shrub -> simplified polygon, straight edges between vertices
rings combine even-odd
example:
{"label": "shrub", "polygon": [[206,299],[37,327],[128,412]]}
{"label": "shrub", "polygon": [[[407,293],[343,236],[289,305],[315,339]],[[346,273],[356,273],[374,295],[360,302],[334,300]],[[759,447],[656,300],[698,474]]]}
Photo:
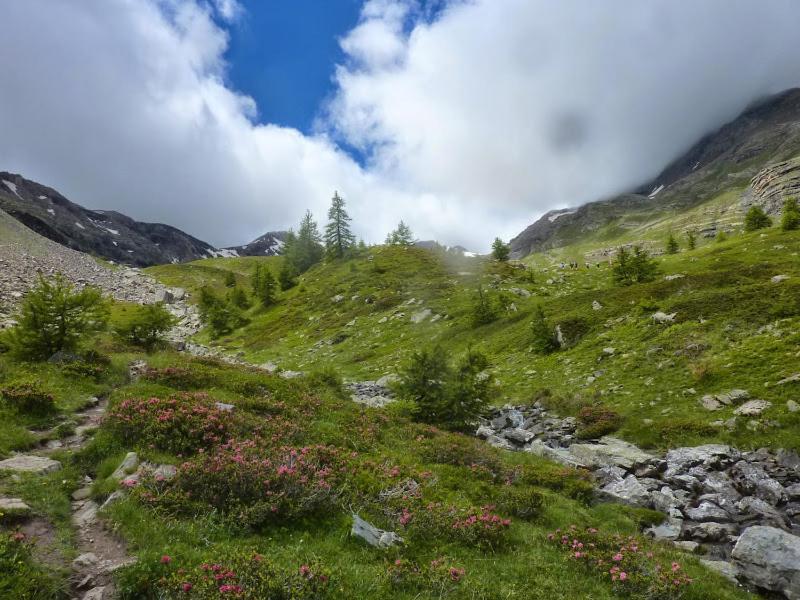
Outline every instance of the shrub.
{"label": "shrub", "polygon": [[638,246],[634,246],[632,254],[624,247],[620,247],[617,252],[612,265],[612,275],[615,283],[626,286],[638,283],[648,282],[653,280],[658,271],[657,265],[649,256],[647,251]]}
{"label": "shrub", "polygon": [[478,547],[484,549],[497,549],[506,543],[511,520],[494,512],[496,506],[488,505],[478,508],[461,508],[440,503],[427,503],[420,498],[411,498],[402,509],[398,521],[399,526],[407,530],[409,537],[420,543],[429,543],[436,540],[450,541],[469,547]]}
{"label": "shrub", "polygon": [[479,286],[477,292],[472,309],[471,320],[474,327],[488,324],[496,320],[499,316],[499,312],[497,302]]}
{"label": "shrub", "polygon": [[56,408],[54,398],[51,394],[44,390],[40,383],[32,378],[10,383],[0,389],[0,396],[8,406],[22,413],[34,414],[39,415],[54,412]]}
{"label": "shrub", "polygon": [[199,454],[179,467],[176,477],[169,483],[150,482],[141,493],[141,498],[158,502],[161,492],[160,486],[166,486],[168,494],[163,498],[179,507],[187,508],[193,502],[212,507],[229,516],[234,522],[253,528],[275,521],[284,521],[311,514],[319,514],[333,508],[339,482],[347,458],[344,453],[332,446],[284,447],[267,450],[252,440],[242,442],[230,442],[219,447],[213,452]]}
{"label": "shrub", "polygon": [[224,559],[210,558],[201,564],[183,565],[179,559],[166,555],[146,561],[140,561],[135,565],[123,571],[120,577],[120,592],[123,599],[157,598],[161,600],[182,600],[187,598],[207,600],[231,597],[243,600],[317,600],[326,596],[330,581],[330,571],[314,561],[300,565],[294,570],[289,571],[281,569],[265,557],[252,551],[227,549]]}
{"label": "shrub", "polygon": [[530,520],[535,518],[540,515],[543,505],[543,497],[541,493],[532,487],[526,486],[521,487],[512,485],[502,486],[496,503],[498,510],[505,514],[526,520]]}
{"label": "shrub", "polygon": [[257,264],[255,267],[252,279],[252,284],[253,294],[264,307],[272,306],[276,301],[276,296],[278,284],[270,268],[265,265]]}
{"label": "shrub", "polygon": [[90,333],[100,330],[105,326],[108,315],[107,302],[102,298],[99,288],[86,287],[78,291],[59,274],[52,279],[46,279],[40,275],[37,286],[27,293],[23,301],[17,325],[10,330],[4,338],[12,354],[24,359],[45,360],[57,352],[64,351],[74,351]]}
{"label": "shrub", "polygon": [[459,566],[446,557],[439,557],[426,564],[420,565],[413,561],[399,558],[388,565],[386,574],[391,587],[404,590],[425,590],[431,592],[436,597],[443,597],[455,589],[464,579],[466,572],[464,568]]}
{"label": "shrub", "polygon": [[232,428],[233,415],[229,412],[219,410],[212,399],[202,393],[183,393],[164,398],[133,398],[122,400],[110,410],[106,421],[108,429],[127,444],[132,445],[138,444],[177,454],[192,454],[198,450],[213,446],[227,440]]}
{"label": "shrub", "polygon": [[235,286],[228,292],[228,302],[240,309],[243,310],[250,308],[251,304],[249,299],[245,291],[237,286]]}
{"label": "shrub", "polygon": [[539,464],[532,464],[517,466],[509,472],[507,477],[508,481],[513,483],[540,486],[557,491],[571,498],[587,503],[594,498],[594,484],[590,475],[582,471],[543,462]]}
{"label": "shrub", "polygon": [[114,327],[116,334],[131,344],[151,350],[163,343],[163,334],[170,330],[175,323],[174,317],[160,304],[152,304],[132,307],[127,311],[124,319]]}
{"label": "shrub", "polygon": [[618,596],[654,600],[670,600],[682,598],[692,580],[682,572],[682,565],[664,559],[663,552],[658,546],[649,544],[632,536],[624,537],[620,535],[603,533],[592,527],[580,532],[574,525],[563,531],[559,529],[547,535],[547,539],[561,551],[567,559],[582,564],[586,570],[609,582]]}
{"label": "shrub", "polygon": [[781,227],[783,231],[797,230],[800,226],[800,211],[796,197],[790,197],[785,200],[782,213]]}
{"label": "shrub", "polygon": [[745,231],[752,232],[764,228],[771,227],[772,223],[771,219],[767,215],[761,206],[752,205],[745,215]]}
{"label": "shrub", "polygon": [[471,436],[460,434],[443,433],[420,441],[420,455],[426,462],[471,467],[482,467],[489,471],[493,476],[499,475],[502,470],[503,464],[493,449],[485,443]]}
{"label": "shrub", "polygon": [[199,305],[199,309],[202,320],[207,324],[211,331],[212,335],[216,337],[230,332],[248,323],[248,321],[239,307],[225,299],[219,297],[211,291],[208,287],[204,286],[200,291]]}
{"label": "shrub", "polygon": [[152,381],[178,389],[187,390],[198,389],[208,387],[214,383],[214,376],[201,366],[195,366],[193,365],[189,367],[171,366],[161,368],[149,367],[144,371],[143,376],[146,380]]}
{"label": "shrub", "polygon": [[578,417],[579,426],[575,435],[581,439],[596,439],[618,430],[622,422],[622,417],[615,411],[607,407],[600,405],[592,405],[583,407],[579,412]]}
{"label": "shrub", "polygon": [[589,323],[584,319],[580,317],[570,317],[562,320],[558,322],[557,327],[556,344],[562,348],[570,348],[578,344],[583,337],[590,331],[591,327]]}
{"label": "shrub", "polygon": [[224,278],[224,286],[231,288],[235,287],[237,283],[235,274],[231,271],[226,271]]}
{"label": "shrub", "polygon": [[440,424],[455,429],[463,428],[474,420],[485,407],[493,396],[495,391],[492,378],[488,372],[489,364],[485,355],[472,349],[453,367],[448,362],[441,346],[437,346],[432,349],[415,352],[406,366],[400,373],[400,381],[396,388],[402,398],[415,402],[417,407],[417,417],[424,422]]}
{"label": "shrub", "polygon": [[63,597],[59,582],[35,562],[33,553],[34,547],[24,534],[19,532],[10,533],[6,531],[0,531],[0,597],[11,599],[34,599],[49,600]]}
{"label": "shrub", "polygon": [[545,354],[553,352],[558,349],[558,343],[553,329],[547,320],[541,305],[538,305],[534,311],[533,319],[531,324],[532,332],[532,345],[534,350],[538,353]]}

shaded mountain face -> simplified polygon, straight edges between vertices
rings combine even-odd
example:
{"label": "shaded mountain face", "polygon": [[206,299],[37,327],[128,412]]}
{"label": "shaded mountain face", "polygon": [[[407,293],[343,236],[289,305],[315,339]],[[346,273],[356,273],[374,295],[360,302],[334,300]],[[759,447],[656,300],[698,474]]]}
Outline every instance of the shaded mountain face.
{"label": "shaded mountain face", "polygon": [[163,224],[138,222],[118,212],[110,211],[89,210],[72,202],[55,190],[12,173],[0,172],[0,208],[23,224],[46,238],[76,250],[119,263],[140,266],[189,261],[207,257],[230,255],[228,251],[218,250],[209,244],[191,236],[176,228]]}
{"label": "shaded mountain face", "polygon": [[223,249],[223,250],[239,256],[272,256],[281,254],[286,236],[288,231],[276,231],[274,232],[268,232],[252,241],[247,244]]}
{"label": "shaded mountain face", "polygon": [[792,89],[768,98],[748,109],[733,121],[701,139],[684,154],[667,166],[655,179],[628,193],[569,209],[550,211],[510,241],[513,258],[521,258],[531,253],[565,246],[575,242],[588,233],[613,224],[623,215],[664,213],[684,210],[709,200],[728,190],[736,189],[747,190],[751,180],[768,165],[788,160],[800,154],[800,89]]}

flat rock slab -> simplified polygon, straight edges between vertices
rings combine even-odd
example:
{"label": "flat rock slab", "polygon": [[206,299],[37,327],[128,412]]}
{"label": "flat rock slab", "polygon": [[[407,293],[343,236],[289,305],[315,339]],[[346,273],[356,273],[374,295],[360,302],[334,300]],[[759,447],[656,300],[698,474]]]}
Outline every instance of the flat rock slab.
{"label": "flat rock slab", "polygon": [[656,457],[643,451],[634,445],[616,438],[606,436],[601,438],[599,444],[574,444],[569,447],[569,453],[574,457],[576,462],[583,464],[591,468],[596,468],[606,466],[617,466],[629,470],[639,464],[643,464],[653,461]]}
{"label": "flat rock slab", "polygon": [[30,506],[21,499],[17,498],[4,498],[0,498],[0,513],[17,517],[24,516],[28,516],[31,512]]}
{"label": "flat rock slab", "polygon": [[49,458],[33,455],[18,455],[7,459],[0,461],[0,471],[6,470],[7,471],[24,472],[38,474],[45,474],[60,470],[62,466],[60,462]]}

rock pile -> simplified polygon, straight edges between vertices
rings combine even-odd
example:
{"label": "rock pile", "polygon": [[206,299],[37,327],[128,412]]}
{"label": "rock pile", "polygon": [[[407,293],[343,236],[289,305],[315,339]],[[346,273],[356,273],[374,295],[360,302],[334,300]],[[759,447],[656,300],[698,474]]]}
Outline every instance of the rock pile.
{"label": "rock pile", "polygon": [[631,444],[609,436],[587,441],[577,439],[575,418],[557,418],[537,403],[526,407],[507,406],[497,410],[477,428],[476,435],[497,448],[531,452],[563,464],[592,471],[598,487],[597,495],[601,499],[657,510],[665,514],[665,521],[646,532],[653,537],[669,541],[689,551],[703,550],[710,566],[753,586],[783,593],[789,598],[799,597],[800,589],[800,561],[790,568],[780,553],[761,553],[752,550],[754,545],[777,544],[791,553],[800,551],[800,456],[796,451],[760,449],[748,453],[722,444],[675,448],[660,456],[646,452]]}
{"label": "rock pile", "polygon": [[375,381],[371,381],[353,382],[345,384],[345,388],[350,391],[352,400],[357,403],[373,407],[380,408],[394,401],[396,396],[389,386],[393,379],[390,375]]}

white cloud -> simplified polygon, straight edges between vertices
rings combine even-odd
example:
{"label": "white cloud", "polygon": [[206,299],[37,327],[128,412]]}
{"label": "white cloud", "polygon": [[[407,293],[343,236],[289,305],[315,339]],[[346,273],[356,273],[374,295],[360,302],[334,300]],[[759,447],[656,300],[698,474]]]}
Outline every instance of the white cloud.
{"label": "white cloud", "polygon": [[[495,235],[511,237],[546,209],[591,200],[642,182],[703,133],[732,117],[757,96],[797,84],[800,59],[793,49],[800,5],[790,0],[708,0],[696,4],[663,0],[590,3],[579,0],[484,0],[437,2],[438,13],[416,0],[371,0],[365,4],[359,24],[340,40],[348,60],[336,70],[337,91],[320,121],[320,134],[308,137],[291,128],[257,124],[255,101],[226,85],[227,30],[217,22],[247,17],[235,0],[112,0],[72,3],[26,0],[5,6],[0,44],[0,169],[15,170],[56,188],[89,207],[117,209],[139,219],[169,222],[215,244],[244,243],[266,231],[296,224],[307,206],[321,219],[335,188],[346,197],[359,234],[378,242],[401,217],[421,236],[484,250]],[[369,154],[364,169],[336,145],[340,138]]]}

